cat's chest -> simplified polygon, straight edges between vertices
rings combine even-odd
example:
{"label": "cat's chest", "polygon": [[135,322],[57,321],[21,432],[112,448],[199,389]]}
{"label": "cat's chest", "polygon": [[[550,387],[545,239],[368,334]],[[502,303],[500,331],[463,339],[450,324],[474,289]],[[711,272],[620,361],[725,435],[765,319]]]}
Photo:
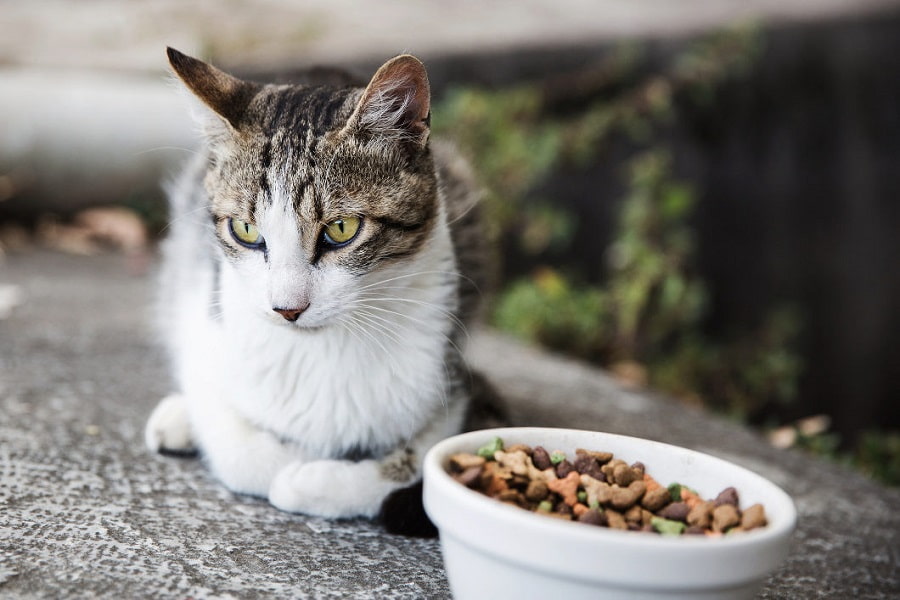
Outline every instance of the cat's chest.
{"label": "cat's chest", "polygon": [[445,366],[446,338],[435,333],[446,326],[437,322],[425,327],[402,327],[391,330],[367,330],[360,327],[340,326],[310,332],[272,325],[245,330],[246,325],[234,324],[228,335],[250,340],[241,350],[223,353],[226,372],[236,375],[225,393],[230,403],[249,420],[319,455],[338,455],[350,448],[388,447],[412,436],[445,400],[448,378]]}

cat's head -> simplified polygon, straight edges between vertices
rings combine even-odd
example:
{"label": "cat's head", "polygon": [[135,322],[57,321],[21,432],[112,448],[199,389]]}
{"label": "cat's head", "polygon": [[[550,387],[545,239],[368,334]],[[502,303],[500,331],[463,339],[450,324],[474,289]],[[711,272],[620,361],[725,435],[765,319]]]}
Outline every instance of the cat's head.
{"label": "cat's head", "polygon": [[308,327],[324,326],[367,286],[390,276],[422,251],[440,216],[436,176],[429,147],[430,95],[427,73],[419,60],[406,54],[387,61],[375,74],[367,86],[266,85],[240,80],[206,63],[169,48],[168,55],[173,70],[199,100],[210,151],[210,163],[205,183],[218,241],[225,254],[232,288],[239,288],[248,311],[262,311],[276,320]]}

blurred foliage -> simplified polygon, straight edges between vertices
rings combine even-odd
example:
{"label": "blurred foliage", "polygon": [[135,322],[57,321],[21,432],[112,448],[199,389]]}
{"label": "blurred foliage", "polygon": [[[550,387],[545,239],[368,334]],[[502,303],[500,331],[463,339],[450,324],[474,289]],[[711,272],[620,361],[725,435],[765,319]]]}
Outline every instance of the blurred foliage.
{"label": "blurred foliage", "polygon": [[853,464],[872,477],[894,486],[900,486],[900,431],[868,431],[863,436],[859,445],[850,460]]}
{"label": "blurred foliage", "polygon": [[[641,47],[630,43],[612,51],[604,61],[574,73],[561,73],[547,81],[500,90],[452,89],[434,110],[434,130],[454,139],[474,161],[486,192],[484,205],[491,237],[532,258],[532,276],[505,283],[493,307],[494,325],[519,337],[612,367],[637,364],[642,382],[694,404],[699,403],[743,420],[789,404],[795,399],[803,364],[796,349],[802,324],[798,310],[789,305],[771,306],[760,323],[737,324],[734,331],[709,333],[703,330],[710,308],[710,292],[696,272],[696,234],[691,221],[698,197],[694,188],[676,178],[664,133],[679,118],[681,109],[710,107],[722,83],[741,78],[760,58],[763,40],[757,27],[747,26],[713,34],[691,44],[662,65],[652,64]],[[609,245],[602,259],[605,276],[598,282],[586,283],[582,265],[570,264],[563,269],[548,264],[548,256],[570,247],[577,235],[593,235],[591,227],[584,230],[572,208],[536,196],[534,190],[562,169],[586,169],[624,146],[631,150],[622,167],[625,188]],[[892,437],[864,443],[859,459],[875,475],[896,475],[897,439]],[[804,446],[826,455],[835,451],[834,439],[820,435]],[[599,258],[585,255],[584,264]]]}

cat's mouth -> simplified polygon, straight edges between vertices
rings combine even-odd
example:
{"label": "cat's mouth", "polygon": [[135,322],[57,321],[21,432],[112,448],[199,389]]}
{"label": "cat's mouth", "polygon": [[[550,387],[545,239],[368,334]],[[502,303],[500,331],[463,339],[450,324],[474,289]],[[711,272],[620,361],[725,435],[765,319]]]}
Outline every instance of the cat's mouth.
{"label": "cat's mouth", "polygon": [[[299,311],[284,311],[284,309],[274,309],[265,312],[268,321],[277,326],[303,331],[320,331],[328,327],[328,323],[318,319],[315,315],[307,314],[305,310]],[[296,312],[300,314],[293,314]]]}

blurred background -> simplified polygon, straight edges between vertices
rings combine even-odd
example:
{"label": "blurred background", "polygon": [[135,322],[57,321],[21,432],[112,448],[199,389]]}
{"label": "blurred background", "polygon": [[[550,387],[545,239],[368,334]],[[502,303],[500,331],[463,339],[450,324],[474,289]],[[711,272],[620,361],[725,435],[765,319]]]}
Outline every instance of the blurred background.
{"label": "blurred background", "polygon": [[228,1],[0,0],[0,319],[23,299],[3,278],[2,259],[47,248],[69,253],[121,252],[139,277],[149,271],[167,216],[160,185],[199,144],[185,105],[167,75],[164,47],[170,45],[248,78],[286,81],[298,70],[324,65],[343,67],[366,79],[386,58],[408,51],[425,60],[433,84],[435,134],[452,138],[473,161],[485,190],[485,209],[499,267],[487,314],[491,325],[514,336],[601,365],[626,385],[661,392],[676,401],[727,415],[759,429],[777,446],[797,446],[855,466],[889,484],[900,485],[900,56],[900,0],[647,0],[639,3],[608,0],[505,1]]}

